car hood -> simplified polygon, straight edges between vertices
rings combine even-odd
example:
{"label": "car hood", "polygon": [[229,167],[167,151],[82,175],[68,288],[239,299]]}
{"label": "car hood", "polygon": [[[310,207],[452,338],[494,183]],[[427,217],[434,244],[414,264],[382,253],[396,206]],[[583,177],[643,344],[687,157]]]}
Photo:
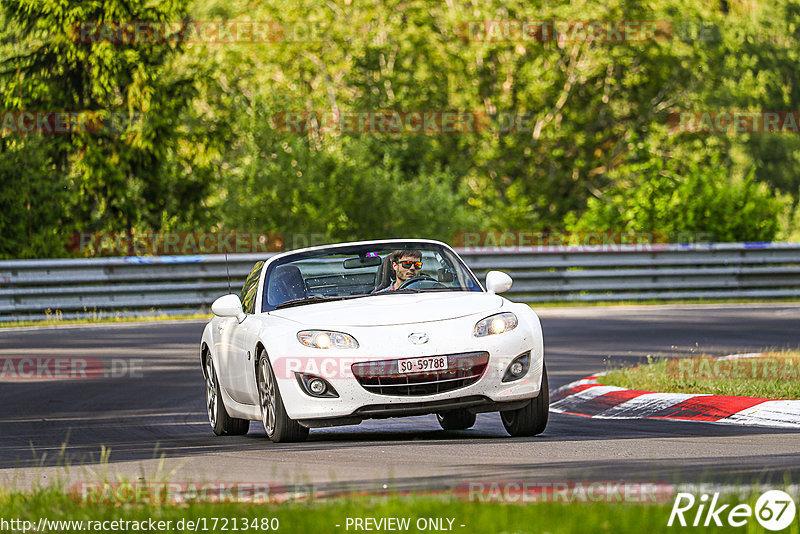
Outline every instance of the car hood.
{"label": "car hood", "polygon": [[502,306],[503,299],[495,294],[472,292],[455,292],[449,293],[399,294],[378,295],[346,300],[303,305],[270,311],[270,315],[279,317],[319,328],[341,326],[381,326],[419,323],[451,319],[495,311]]}

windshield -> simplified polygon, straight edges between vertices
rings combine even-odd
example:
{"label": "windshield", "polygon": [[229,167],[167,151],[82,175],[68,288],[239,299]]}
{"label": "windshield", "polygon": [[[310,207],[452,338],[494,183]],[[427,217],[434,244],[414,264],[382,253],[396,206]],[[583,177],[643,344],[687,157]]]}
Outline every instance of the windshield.
{"label": "windshield", "polygon": [[[310,252],[304,252],[282,258],[270,265],[265,283],[262,311],[269,311],[281,307],[307,304],[320,301],[414,292],[482,291],[479,284],[457,255],[439,244],[409,242],[334,248]],[[400,272],[400,281],[394,268],[395,264]]]}

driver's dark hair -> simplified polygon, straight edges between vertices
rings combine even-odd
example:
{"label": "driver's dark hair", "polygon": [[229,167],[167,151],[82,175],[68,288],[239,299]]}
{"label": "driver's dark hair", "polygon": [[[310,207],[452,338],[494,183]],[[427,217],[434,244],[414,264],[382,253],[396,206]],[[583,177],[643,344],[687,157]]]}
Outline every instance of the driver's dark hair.
{"label": "driver's dark hair", "polygon": [[420,250],[412,249],[405,250],[396,250],[392,252],[391,257],[391,262],[398,262],[402,257],[406,256],[422,260],[422,253]]}

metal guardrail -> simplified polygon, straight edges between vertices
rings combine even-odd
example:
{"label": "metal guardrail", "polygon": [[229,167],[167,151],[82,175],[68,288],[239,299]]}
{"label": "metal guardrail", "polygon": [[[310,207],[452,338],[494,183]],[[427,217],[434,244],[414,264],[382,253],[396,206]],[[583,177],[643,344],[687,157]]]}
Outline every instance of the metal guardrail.
{"label": "metal guardrail", "polygon": [[[507,271],[515,280],[508,297],[521,302],[651,300],[722,298],[800,298],[800,243],[718,243],[683,245],[614,245],[602,247],[545,247],[474,249],[458,251],[481,280],[489,269]],[[208,310],[214,299],[227,292],[225,255],[73,259],[0,261],[0,321],[44,318],[57,311],[64,317],[111,315],[138,315],[155,311],[166,314],[189,313]],[[270,254],[235,254],[227,256],[234,292],[238,291],[252,265]]]}

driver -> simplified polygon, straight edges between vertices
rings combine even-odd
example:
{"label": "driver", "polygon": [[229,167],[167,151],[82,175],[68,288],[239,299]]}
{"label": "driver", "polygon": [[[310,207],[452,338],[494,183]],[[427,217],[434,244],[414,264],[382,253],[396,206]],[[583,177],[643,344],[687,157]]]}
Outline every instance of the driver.
{"label": "driver", "polygon": [[406,281],[419,275],[422,267],[422,253],[418,250],[395,250],[391,255],[392,266],[396,275],[395,281],[387,287],[379,292],[391,291],[396,290]]}

